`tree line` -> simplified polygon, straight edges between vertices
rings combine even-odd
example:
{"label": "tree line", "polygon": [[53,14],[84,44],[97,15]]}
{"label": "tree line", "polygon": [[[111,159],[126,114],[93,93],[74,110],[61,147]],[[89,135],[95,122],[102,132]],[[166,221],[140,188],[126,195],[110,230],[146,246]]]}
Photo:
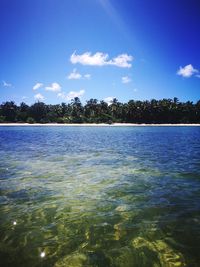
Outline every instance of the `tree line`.
{"label": "tree line", "polygon": [[3,102],[0,106],[0,122],[37,123],[108,123],[110,124],[115,122],[122,123],[153,123],[157,124],[162,123],[200,123],[200,100],[195,103],[190,101],[184,102],[180,102],[178,98],[157,100],[153,99],[149,101],[130,100],[126,103],[121,103],[115,97],[109,104],[104,101],[99,101],[96,99],[87,100],[85,105],[83,105],[78,97],[76,97],[69,103],[64,103],[52,105],[53,104],[46,104],[42,102],[37,102],[31,105],[30,106],[23,102],[19,105],[17,105],[12,101]]}

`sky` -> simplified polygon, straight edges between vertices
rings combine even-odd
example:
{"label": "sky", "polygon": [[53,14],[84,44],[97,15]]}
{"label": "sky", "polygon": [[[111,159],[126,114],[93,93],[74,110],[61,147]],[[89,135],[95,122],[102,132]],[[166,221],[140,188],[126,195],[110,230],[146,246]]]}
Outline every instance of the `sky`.
{"label": "sky", "polygon": [[194,0],[95,0],[0,0],[0,103],[13,100],[18,104],[24,102],[31,104],[40,101],[50,104],[55,104],[63,102],[70,102],[72,98],[79,97],[83,103],[91,98],[108,101],[115,97],[121,102],[126,102],[131,99],[138,100],[146,100],[178,97],[180,101],[191,101],[195,102],[200,99],[200,0]]}

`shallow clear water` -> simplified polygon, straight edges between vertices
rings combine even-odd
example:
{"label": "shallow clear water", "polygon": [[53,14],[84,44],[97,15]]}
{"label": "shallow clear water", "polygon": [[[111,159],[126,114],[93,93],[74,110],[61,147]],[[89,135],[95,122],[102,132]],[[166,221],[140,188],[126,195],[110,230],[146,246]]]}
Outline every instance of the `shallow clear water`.
{"label": "shallow clear water", "polygon": [[78,267],[82,266],[101,267],[115,267],[200,266],[200,127],[28,127],[0,127],[0,266],[31,266]]}

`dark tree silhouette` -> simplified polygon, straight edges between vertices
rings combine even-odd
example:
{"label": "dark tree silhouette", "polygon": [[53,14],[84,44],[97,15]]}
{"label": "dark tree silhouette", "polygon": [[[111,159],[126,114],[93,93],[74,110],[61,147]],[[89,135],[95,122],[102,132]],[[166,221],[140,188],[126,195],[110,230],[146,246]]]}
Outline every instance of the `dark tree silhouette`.
{"label": "dark tree silhouette", "polygon": [[45,123],[53,122],[60,123],[110,123],[114,122],[139,123],[200,123],[200,99],[196,104],[190,101],[185,102],[181,102],[175,97],[172,99],[165,99],[159,100],[153,99],[149,101],[130,100],[128,103],[122,103],[115,99],[109,104],[102,100],[100,102],[96,99],[87,100],[85,105],[83,105],[78,97],[71,100],[71,103],[63,103],[54,105],[50,105],[40,102],[34,103],[33,105],[29,106],[23,102],[18,106],[12,101],[0,104],[0,122],[27,122],[32,123],[36,122]]}

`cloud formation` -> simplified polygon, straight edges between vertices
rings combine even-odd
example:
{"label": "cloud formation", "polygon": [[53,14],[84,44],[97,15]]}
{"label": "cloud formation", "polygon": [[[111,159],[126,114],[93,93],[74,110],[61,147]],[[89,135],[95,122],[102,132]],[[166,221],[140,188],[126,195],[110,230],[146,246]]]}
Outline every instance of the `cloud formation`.
{"label": "cloud formation", "polygon": [[111,65],[123,68],[129,68],[132,66],[130,62],[134,59],[133,58],[131,55],[123,54],[119,55],[116,57],[109,60],[109,55],[101,52],[98,52],[92,55],[92,53],[90,52],[86,52],[81,55],[76,54],[76,52],[75,52],[71,55],[70,60],[72,64],[76,64],[78,63],[83,65],[98,66],[102,66]]}
{"label": "cloud formation", "polygon": [[34,94],[34,99],[38,101],[43,101],[45,99],[43,95],[39,93],[35,95]]}
{"label": "cloud formation", "polygon": [[55,82],[50,85],[52,86],[49,86],[45,87],[45,89],[46,91],[59,92],[61,91],[61,86],[57,83]]}
{"label": "cloud formation", "polygon": [[12,87],[12,84],[11,83],[7,83],[7,82],[3,80],[2,83],[3,83],[3,87]]}
{"label": "cloud formation", "polygon": [[188,78],[194,75],[194,74],[199,72],[198,70],[194,68],[190,63],[189,65],[187,65],[184,67],[180,67],[178,71],[177,70],[177,75],[179,75],[183,77]]}
{"label": "cloud formation", "polygon": [[104,97],[104,101],[109,105],[111,105],[113,100],[115,97],[110,96],[105,98]]}
{"label": "cloud formation", "polygon": [[129,76],[126,76],[122,77],[122,83],[126,84],[131,82],[131,78],[127,77]]}
{"label": "cloud formation", "polygon": [[68,101],[74,99],[75,97],[79,97],[79,98],[83,96],[85,94],[85,90],[82,90],[78,91],[71,91],[67,94],[64,92],[58,93],[57,97],[58,95],[58,97],[63,99],[64,100]]}
{"label": "cloud formation", "polygon": [[90,78],[91,80],[91,74],[86,74],[85,73],[84,78],[89,80]]}
{"label": "cloud formation", "polygon": [[43,83],[37,83],[33,86],[33,90],[36,90],[42,87],[43,85]]}
{"label": "cloud formation", "polygon": [[83,74],[78,73],[76,69],[73,69],[72,73],[69,74],[67,78],[70,80],[75,79],[73,80],[83,79],[81,78],[85,79],[83,78],[87,79],[90,79],[91,77],[91,75],[89,74],[81,75]]}
{"label": "cloud formation", "polygon": [[82,75],[79,73],[78,73],[76,69],[73,69],[72,73],[69,74],[67,78],[70,80],[73,79],[81,79]]}

